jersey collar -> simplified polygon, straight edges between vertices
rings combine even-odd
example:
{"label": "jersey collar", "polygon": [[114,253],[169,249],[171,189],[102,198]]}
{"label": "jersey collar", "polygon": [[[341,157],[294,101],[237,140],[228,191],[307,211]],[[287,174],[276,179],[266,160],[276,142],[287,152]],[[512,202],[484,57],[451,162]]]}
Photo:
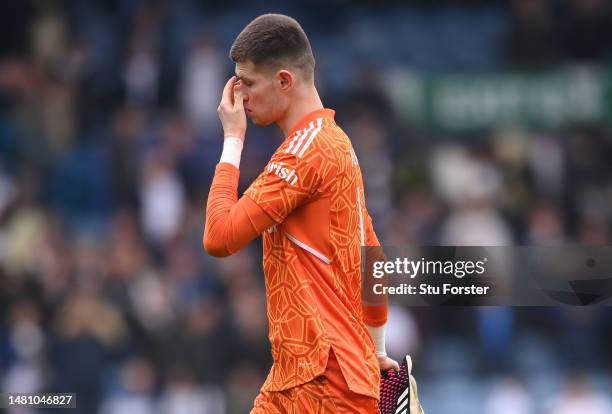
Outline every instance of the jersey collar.
{"label": "jersey collar", "polygon": [[316,110],[306,115],[301,119],[297,123],[291,131],[289,135],[290,136],[292,135],[298,130],[306,128],[310,122],[315,120],[317,118],[327,118],[332,120],[334,119],[335,111],[327,108]]}

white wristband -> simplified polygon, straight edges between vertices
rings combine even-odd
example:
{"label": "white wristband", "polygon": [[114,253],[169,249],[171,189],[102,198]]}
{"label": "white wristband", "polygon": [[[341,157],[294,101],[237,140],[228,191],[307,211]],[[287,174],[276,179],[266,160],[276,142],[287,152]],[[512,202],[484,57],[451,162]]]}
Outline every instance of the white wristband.
{"label": "white wristband", "polygon": [[387,356],[386,350],[385,339],[386,323],[377,327],[373,327],[366,324],[368,330],[374,341],[376,348],[376,356]]}
{"label": "white wristband", "polygon": [[225,137],[222,152],[219,163],[225,162],[234,165],[238,170],[240,163],[241,158],[241,154],[243,147],[243,140],[239,138],[233,137]]}

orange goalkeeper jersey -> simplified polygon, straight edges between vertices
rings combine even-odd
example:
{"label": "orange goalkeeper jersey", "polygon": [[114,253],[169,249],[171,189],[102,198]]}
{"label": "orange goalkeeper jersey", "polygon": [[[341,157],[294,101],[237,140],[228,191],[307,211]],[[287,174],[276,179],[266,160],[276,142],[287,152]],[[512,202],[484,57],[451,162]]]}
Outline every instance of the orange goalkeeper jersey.
{"label": "orange goalkeeper jersey", "polygon": [[324,373],[330,348],[334,349],[339,365],[351,391],[378,399],[380,373],[373,342],[364,324],[379,326],[387,320],[387,306],[363,306],[361,299],[361,246],[379,246],[366,208],[361,171],[349,138],[334,121],[334,110],[322,109],[309,114],[299,122],[273,155],[264,170],[245,192],[245,196],[237,201],[238,170],[230,164],[219,163],[209,195],[204,243],[208,250],[218,255],[230,255],[263,231],[263,256],[270,338],[274,363],[262,389],[268,391],[279,391],[305,383]]}

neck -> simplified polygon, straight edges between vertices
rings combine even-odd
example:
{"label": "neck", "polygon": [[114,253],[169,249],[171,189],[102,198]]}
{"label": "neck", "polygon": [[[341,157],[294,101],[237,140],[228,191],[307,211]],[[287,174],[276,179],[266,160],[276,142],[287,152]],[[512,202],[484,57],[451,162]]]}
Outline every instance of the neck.
{"label": "neck", "polygon": [[323,108],[322,102],[314,85],[312,85],[295,99],[290,106],[289,106],[282,119],[277,122],[277,124],[281,129],[286,137],[288,136],[292,129],[303,117],[312,112]]}

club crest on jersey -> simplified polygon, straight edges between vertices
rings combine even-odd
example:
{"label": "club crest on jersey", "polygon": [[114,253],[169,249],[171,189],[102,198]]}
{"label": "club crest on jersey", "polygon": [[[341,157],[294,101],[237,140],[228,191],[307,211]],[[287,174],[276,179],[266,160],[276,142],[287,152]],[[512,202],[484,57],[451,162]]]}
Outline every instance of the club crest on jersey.
{"label": "club crest on jersey", "polygon": [[274,174],[288,183],[293,186],[297,183],[298,179],[295,169],[291,169],[284,167],[282,162],[278,163],[274,162],[270,162],[267,167],[267,171]]}

